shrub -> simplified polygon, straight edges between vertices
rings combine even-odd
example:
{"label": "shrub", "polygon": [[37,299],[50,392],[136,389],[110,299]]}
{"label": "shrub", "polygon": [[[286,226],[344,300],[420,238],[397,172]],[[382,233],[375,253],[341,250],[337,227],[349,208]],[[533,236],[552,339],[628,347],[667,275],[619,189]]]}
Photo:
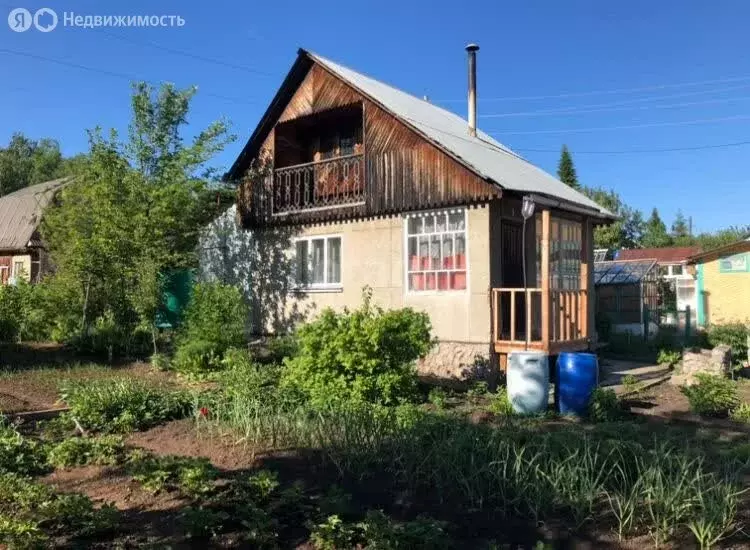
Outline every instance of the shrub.
{"label": "shrub", "polygon": [[507,392],[507,389],[503,386],[499,386],[489,405],[489,410],[494,413],[503,416],[512,416],[515,412]]}
{"label": "shrub", "polygon": [[371,290],[365,289],[362,307],[337,313],[327,308],[316,320],[301,327],[298,332],[299,352],[295,357],[286,360],[282,384],[299,389],[315,404],[319,405],[338,400],[349,400],[388,404],[392,404],[413,400],[416,395],[417,379],[414,361],[428,352],[432,346],[429,317],[409,308],[385,311],[371,304]]}
{"label": "shrub", "polygon": [[343,521],[336,515],[327,517],[326,521],[317,525],[312,528],[310,539],[314,546],[318,550],[335,550],[355,547],[354,546],[356,539],[356,529]]}
{"label": "shrub", "polygon": [[750,403],[742,403],[733,410],[730,415],[731,419],[737,422],[750,423]]}
{"label": "shrub", "polygon": [[434,387],[429,390],[428,396],[428,401],[437,408],[441,410],[445,408],[446,403],[447,399],[447,393],[444,388],[440,387]]}
{"label": "shrub", "polygon": [[678,364],[682,359],[682,353],[678,351],[667,349],[660,349],[657,358],[657,363],[661,365],[666,365],[671,368]]}
{"label": "shrub", "polygon": [[589,404],[589,418],[595,422],[612,422],[620,419],[623,412],[620,403],[614,390],[603,388],[596,388],[591,396]]}
{"label": "shrub", "polygon": [[723,377],[704,373],[695,374],[699,383],[681,388],[682,393],[688,398],[691,410],[698,415],[705,416],[726,417],[738,404],[737,386],[735,381]]}
{"label": "shrub", "polygon": [[242,347],[245,341],[245,323],[248,316],[248,310],[241,292],[237,287],[216,282],[203,282],[194,286],[189,304],[185,310],[184,321],[178,333],[174,368],[188,372],[210,371],[220,367],[220,361],[226,350],[232,347]]}
{"label": "shrub", "polygon": [[105,380],[96,382],[80,382],[69,385],[63,389],[62,398],[70,408],[69,415],[79,422],[84,429],[102,432],[112,432],[121,433],[137,430],[143,430],[165,421],[182,418],[190,414],[192,400],[188,392],[172,390],[151,386],[144,382],[133,380]]}
{"label": "shrub", "polygon": [[187,506],[181,514],[181,522],[188,536],[192,538],[202,538],[215,536],[220,533],[225,523],[230,519],[230,515],[226,512],[204,507],[193,507]]}
{"label": "shrub", "polygon": [[207,459],[203,458],[172,456],[153,456],[136,452],[131,458],[128,470],[135,480],[141,483],[146,490],[153,493],[158,493],[163,491],[178,490],[187,496],[195,498],[206,494],[213,488],[213,484],[218,472]]}
{"label": "shrub", "polygon": [[739,362],[748,358],[748,327],[742,323],[728,323],[726,324],[718,324],[710,326],[708,332],[709,343],[713,346],[722,344],[730,346],[732,353],[732,358],[734,362]]}
{"label": "shrub", "polygon": [[95,465],[115,465],[123,461],[125,455],[123,441],[120,437],[112,436],[103,436],[94,438],[70,438],[61,442],[50,449],[48,457],[49,463],[55,467],[67,468],[76,466]]}
{"label": "shrub", "polygon": [[[85,536],[112,529],[116,524],[118,512],[114,507],[107,504],[97,509],[86,495],[71,493],[56,493],[51,487],[14,474],[0,474],[0,525],[4,525],[6,530],[10,530],[10,540],[14,543],[29,538],[33,541],[51,535],[66,533],[78,536]],[[2,540],[3,527],[0,527],[0,542],[7,542]]]}
{"label": "shrub", "polygon": [[6,424],[0,419],[0,474],[10,472],[25,475],[35,475],[43,473],[48,470],[46,462],[46,451],[43,445],[36,441],[24,437],[12,427]]}

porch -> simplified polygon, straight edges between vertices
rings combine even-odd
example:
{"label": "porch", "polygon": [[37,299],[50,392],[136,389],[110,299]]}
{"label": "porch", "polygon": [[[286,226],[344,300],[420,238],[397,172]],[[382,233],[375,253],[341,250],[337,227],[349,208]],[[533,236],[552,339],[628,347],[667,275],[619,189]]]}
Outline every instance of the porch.
{"label": "porch", "polygon": [[590,281],[592,257],[593,228],[589,219],[571,220],[553,217],[549,208],[544,208],[535,216],[534,237],[532,243],[521,244],[536,261],[526,267],[532,274],[529,278],[535,286],[523,286],[522,279],[514,278],[508,271],[518,269],[522,264],[513,261],[506,252],[507,247],[507,240],[503,247],[503,281],[509,284],[491,289],[492,340],[495,352],[499,355],[501,369],[505,368],[508,354],[513,351],[536,350],[552,355],[568,351],[581,351],[589,348],[591,334]]}

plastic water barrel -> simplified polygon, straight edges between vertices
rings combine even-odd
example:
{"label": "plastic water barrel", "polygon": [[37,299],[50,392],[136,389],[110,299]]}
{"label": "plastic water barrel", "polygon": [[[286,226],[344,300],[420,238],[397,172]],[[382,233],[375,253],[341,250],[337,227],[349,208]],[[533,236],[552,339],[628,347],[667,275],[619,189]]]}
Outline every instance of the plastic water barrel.
{"label": "plastic water barrel", "polygon": [[571,414],[583,416],[587,413],[590,397],[598,385],[598,360],[596,354],[582,353],[561,353],[558,357],[556,371],[556,399],[559,412],[563,414]]}
{"label": "plastic water barrel", "polygon": [[507,388],[508,396],[515,412],[522,414],[530,414],[543,412],[547,409],[549,397],[549,366],[548,357],[545,353],[533,351],[519,351],[509,353],[507,372]]}

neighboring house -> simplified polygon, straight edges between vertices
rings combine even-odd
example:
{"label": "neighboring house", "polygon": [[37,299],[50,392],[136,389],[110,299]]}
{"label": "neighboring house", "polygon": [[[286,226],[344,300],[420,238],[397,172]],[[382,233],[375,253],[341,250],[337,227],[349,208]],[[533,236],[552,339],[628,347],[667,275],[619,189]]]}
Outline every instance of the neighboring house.
{"label": "neighboring house", "polygon": [[698,309],[697,317],[699,325],[704,326],[715,324],[733,322],[750,322],[750,238],[748,238],[719,248],[694,255],[689,258],[689,263],[697,265]]}
{"label": "neighboring house", "polygon": [[676,311],[683,312],[689,308],[694,314],[698,305],[695,271],[688,268],[688,258],[701,252],[701,248],[697,246],[687,246],[685,247],[672,247],[633,249],[626,249],[618,251],[616,259],[629,261],[644,260],[656,260],[660,275],[665,281],[669,282],[674,293],[674,307]]}
{"label": "neighboring house", "polygon": [[53,199],[57,191],[67,182],[69,178],[62,178],[23,188],[0,198],[0,284],[7,284],[22,278],[30,282],[38,282],[49,267],[46,251],[38,230],[43,212]]}
{"label": "neighboring house", "polygon": [[[561,351],[588,349],[593,332],[593,300],[589,300],[593,270],[593,227],[613,220],[611,213],[475,128],[475,50],[469,49],[469,123],[449,111],[302,49],[263,117],[226,177],[239,183],[238,214],[241,227],[254,230],[253,304],[258,332],[279,331],[325,307],[357,307],[365,284],[372,288],[375,302],[385,307],[409,307],[428,312],[439,345],[422,366],[422,373],[460,377],[475,358],[497,353],[502,365],[512,350],[535,349],[554,354]],[[250,167],[271,163],[271,172],[260,172]]]}

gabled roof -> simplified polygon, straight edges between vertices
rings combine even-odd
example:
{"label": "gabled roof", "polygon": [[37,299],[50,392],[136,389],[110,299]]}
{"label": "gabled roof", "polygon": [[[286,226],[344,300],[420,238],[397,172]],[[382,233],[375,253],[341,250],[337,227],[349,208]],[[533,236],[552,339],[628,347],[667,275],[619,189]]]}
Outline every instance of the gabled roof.
{"label": "gabled roof", "polygon": [[693,255],[688,259],[688,263],[699,263],[722,256],[742,253],[745,252],[750,252],[750,237],[717,248]]}
{"label": "gabled roof", "polygon": [[481,177],[504,189],[526,194],[536,194],[558,201],[561,207],[581,207],[603,218],[615,218],[613,214],[582,194],[532,164],[479,129],[476,137],[469,136],[467,122],[456,114],[313,53],[300,49],[295,63],[263,118],[228,174],[232,178],[238,178],[272,126],[291,94],[287,87],[298,85],[312,62],[317,63],[321,66],[391,114]]}
{"label": "gabled roof", "polygon": [[27,247],[41,220],[42,213],[54,196],[56,190],[67,183],[71,178],[61,178],[23,188],[0,198],[0,250],[12,251],[21,250]]}
{"label": "gabled roof", "polygon": [[684,247],[669,247],[655,248],[633,249],[624,249],[617,252],[616,260],[631,260],[654,259],[661,264],[681,263],[687,261],[690,256],[697,254],[701,252],[701,247],[697,246],[688,246]]}

